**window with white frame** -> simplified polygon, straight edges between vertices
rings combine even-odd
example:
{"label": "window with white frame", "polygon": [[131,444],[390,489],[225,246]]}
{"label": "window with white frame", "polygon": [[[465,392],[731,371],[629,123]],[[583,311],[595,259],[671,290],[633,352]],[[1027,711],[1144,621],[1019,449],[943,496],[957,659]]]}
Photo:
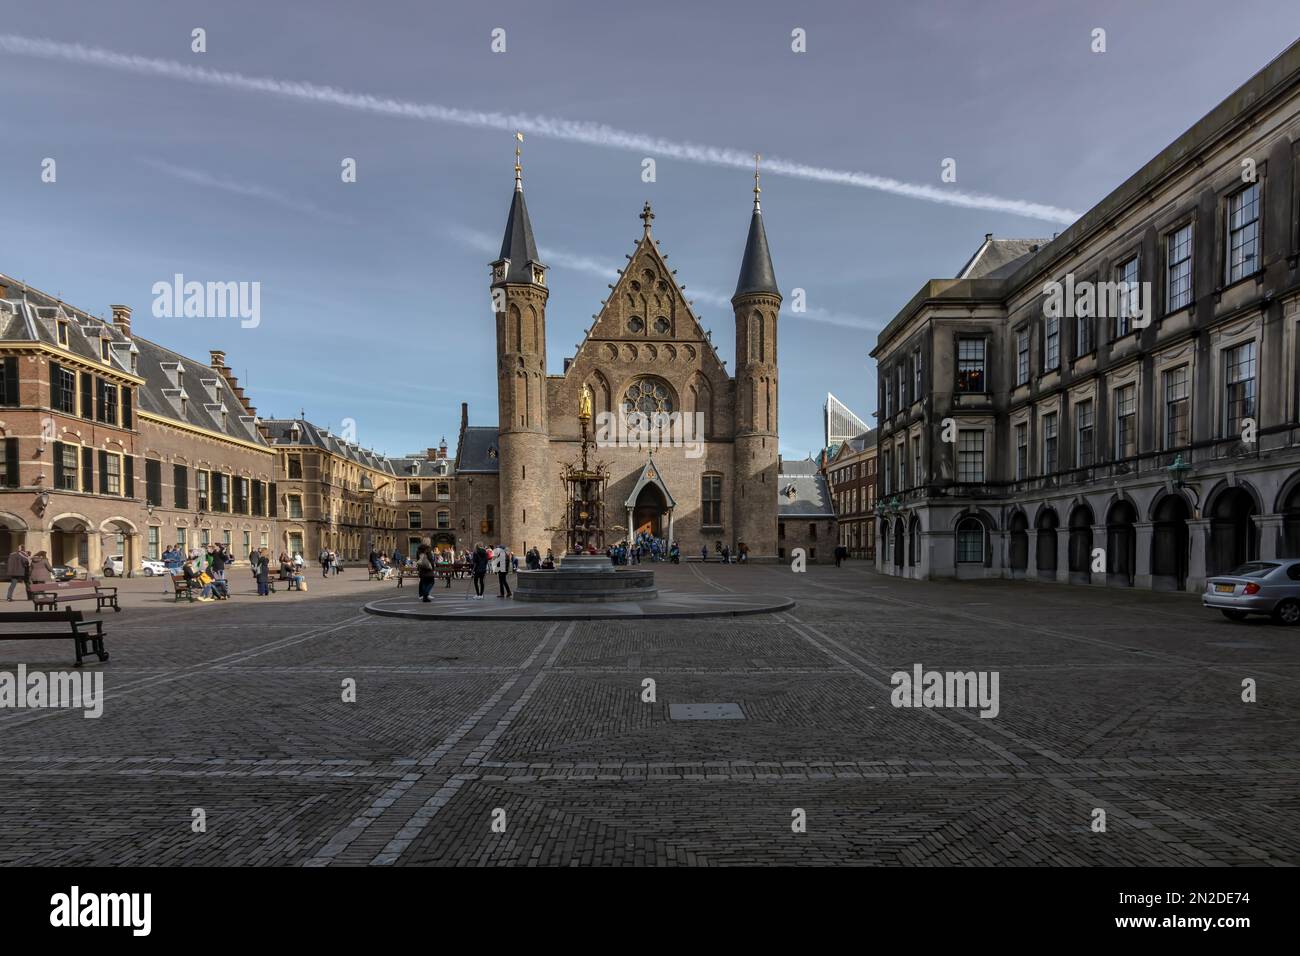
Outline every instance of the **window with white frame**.
{"label": "window with white frame", "polygon": [[1133,328],[1132,324],[1136,305],[1139,301],[1136,291],[1138,287],[1139,265],[1138,257],[1134,256],[1119,265],[1116,278],[1120,291],[1117,297],[1117,313],[1115,323],[1115,338],[1120,338],[1130,333]]}
{"label": "window with white frame", "polygon": [[888,418],[893,415],[893,396],[892,383],[890,379],[890,374],[886,373],[882,387],[884,396],[885,417]]}
{"label": "window with white frame", "polygon": [[1043,416],[1043,474],[1052,474],[1057,471],[1058,459],[1058,415],[1055,411]]}
{"label": "window with white frame", "polygon": [[956,391],[968,393],[980,393],[985,391],[985,342],[983,338],[963,337],[958,340],[958,358]]}
{"label": "window with white frame", "polygon": [[1188,364],[1163,372],[1164,414],[1164,448],[1169,449],[1181,447],[1190,444],[1190,370]]}
{"label": "window with white frame", "polygon": [[1044,372],[1057,369],[1060,363],[1060,318],[1053,316],[1047,316],[1044,320],[1044,355],[1043,368]]}
{"label": "window with white frame", "polygon": [[907,385],[908,377],[906,373],[907,369],[905,363],[900,363],[897,371],[898,399],[898,407],[900,411],[904,410],[908,405],[907,396]]}
{"label": "window with white frame", "polygon": [[1028,382],[1030,371],[1030,334],[1028,329],[1022,329],[1017,334],[1017,357],[1016,386],[1022,385]]}
{"label": "window with white frame", "polygon": [[1228,198],[1227,235],[1227,281],[1231,283],[1258,271],[1259,203],[1259,183],[1253,183]]}
{"label": "window with white frame", "polygon": [[1225,419],[1225,436],[1240,435],[1245,420],[1255,416],[1256,398],[1256,360],[1255,341],[1250,341],[1224,351],[1225,389],[1224,399]]}
{"label": "window with white frame", "polygon": [[1190,223],[1166,235],[1166,312],[1171,313],[1179,310],[1191,304],[1193,287],[1192,276],[1192,226]]}
{"label": "window with white frame", "polygon": [[914,380],[913,391],[913,401],[919,401],[922,396],[922,354],[920,348],[916,348],[913,353],[913,376]]}
{"label": "window with white frame", "polygon": [[1021,422],[1015,426],[1015,438],[1016,454],[1015,475],[1017,480],[1022,480],[1028,477],[1028,456],[1029,452],[1028,431],[1028,422]]}
{"label": "window with white frame", "polygon": [[921,440],[920,436],[916,436],[912,438],[913,457],[913,483],[917,485],[921,485],[922,479]]}
{"label": "window with white frame", "polygon": [[983,483],[985,469],[984,448],[984,431],[980,429],[960,429],[958,435],[958,481],[964,483]]}
{"label": "window with white frame", "polygon": [[1116,428],[1116,458],[1123,459],[1134,457],[1137,453],[1136,386],[1130,383],[1115,390]]}
{"label": "window with white frame", "polygon": [[1093,334],[1093,326],[1094,320],[1092,316],[1077,316],[1076,321],[1075,358],[1082,357],[1094,351]]}
{"label": "window with white frame", "polygon": [[1093,401],[1089,399],[1078,403],[1075,407],[1076,429],[1076,467],[1088,467],[1093,463],[1094,453],[1094,410]]}
{"label": "window with white frame", "polygon": [[901,443],[897,446],[895,454],[898,471],[898,490],[908,488],[907,471],[906,444]]}

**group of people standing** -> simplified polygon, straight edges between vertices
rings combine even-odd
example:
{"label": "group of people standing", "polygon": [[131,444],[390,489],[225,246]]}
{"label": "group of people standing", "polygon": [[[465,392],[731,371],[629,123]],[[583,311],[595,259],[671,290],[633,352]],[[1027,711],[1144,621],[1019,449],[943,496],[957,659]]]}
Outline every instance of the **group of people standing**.
{"label": "group of people standing", "polygon": [[[483,600],[486,577],[490,570],[498,576],[499,598],[513,598],[513,592],[508,579],[509,574],[518,570],[518,560],[507,548],[499,544],[487,548],[479,542],[472,551],[463,552],[460,561],[462,567],[469,570],[472,578],[475,600]],[[421,544],[418,548],[414,564],[419,578],[419,600],[424,603],[431,602],[431,593],[440,572],[444,574],[449,588],[451,578],[449,566],[454,564],[452,552],[440,551],[427,544]],[[535,549],[530,549],[527,559],[530,568],[535,557]],[[548,552],[548,559],[553,561]]]}

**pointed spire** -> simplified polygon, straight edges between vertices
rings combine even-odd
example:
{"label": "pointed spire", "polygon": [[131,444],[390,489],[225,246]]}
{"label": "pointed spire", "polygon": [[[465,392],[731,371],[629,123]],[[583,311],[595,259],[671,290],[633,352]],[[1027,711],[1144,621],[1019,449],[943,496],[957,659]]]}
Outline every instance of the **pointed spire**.
{"label": "pointed spire", "polygon": [[[508,270],[495,281],[534,284],[532,266],[541,266],[522,188],[521,148],[516,145],[515,186],[499,257],[495,265],[509,260]],[[516,133],[517,144],[522,142],[522,133]]]}
{"label": "pointed spire", "polygon": [[639,217],[643,222],[644,235],[648,236],[651,231],[653,221],[655,217],[648,199],[644,204],[642,212]]}
{"label": "pointed spire", "polygon": [[515,136],[517,143],[515,150],[515,190],[521,193],[522,187],[521,145],[524,137],[522,131],[516,131]]}
{"label": "pointed spire", "polygon": [[733,298],[752,293],[764,293],[780,295],[775,278],[762,217],[760,198],[761,190],[758,165],[760,157],[755,154],[754,204],[749,231],[737,285]]}

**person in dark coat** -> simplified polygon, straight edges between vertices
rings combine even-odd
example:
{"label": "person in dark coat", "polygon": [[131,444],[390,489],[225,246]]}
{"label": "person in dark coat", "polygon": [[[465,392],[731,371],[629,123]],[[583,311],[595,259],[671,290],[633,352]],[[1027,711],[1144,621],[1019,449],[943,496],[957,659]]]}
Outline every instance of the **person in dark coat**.
{"label": "person in dark coat", "polygon": [[256,577],[258,589],[258,596],[264,596],[269,595],[270,591],[269,569],[270,565],[269,555],[263,552],[258,555],[256,567]]}
{"label": "person in dark coat", "polygon": [[475,545],[472,561],[472,573],[476,600],[482,600],[484,593],[485,578],[488,568],[488,557],[487,552],[481,543]]}
{"label": "person in dark coat", "polygon": [[437,569],[433,559],[432,548],[428,545],[422,544],[418,547],[416,565],[419,582],[419,597],[421,601],[427,603],[431,602],[430,594],[437,580]]}

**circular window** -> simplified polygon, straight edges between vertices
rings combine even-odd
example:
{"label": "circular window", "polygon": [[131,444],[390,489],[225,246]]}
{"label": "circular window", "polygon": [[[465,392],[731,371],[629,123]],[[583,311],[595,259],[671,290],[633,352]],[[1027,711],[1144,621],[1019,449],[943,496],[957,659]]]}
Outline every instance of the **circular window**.
{"label": "circular window", "polygon": [[660,316],[654,320],[654,329],[657,334],[667,334],[670,328],[669,320],[666,317]]}
{"label": "circular window", "polygon": [[637,316],[633,316],[628,321],[627,326],[629,330],[634,333],[639,333],[643,331],[645,327],[645,324],[643,319]]}
{"label": "circular window", "polygon": [[633,383],[624,395],[624,404],[633,410],[648,415],[659,413],[671,413],[673,409],[672,396],[666,384],[659,379],[642,379]]}

